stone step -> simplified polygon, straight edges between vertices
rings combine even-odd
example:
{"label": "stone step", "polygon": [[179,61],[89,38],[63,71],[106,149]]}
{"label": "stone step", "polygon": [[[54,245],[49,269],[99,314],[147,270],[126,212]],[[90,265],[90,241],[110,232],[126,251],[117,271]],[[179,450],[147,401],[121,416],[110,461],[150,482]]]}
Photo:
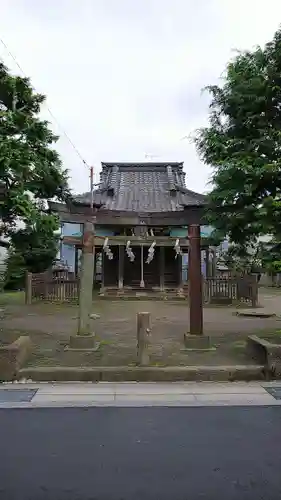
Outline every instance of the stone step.
{"label": "stone step", "polygon": [[173,289],[162,291],[158,290],[149,290],[140,288],[136,289],[125,289],[121,290],[117,288],[107,288],[101,295],[100,293],[100,298],[107,299],[125,299],[161,300],[182,300],[186,299],[187,295],[185,294],[179,294],[178,289]]}

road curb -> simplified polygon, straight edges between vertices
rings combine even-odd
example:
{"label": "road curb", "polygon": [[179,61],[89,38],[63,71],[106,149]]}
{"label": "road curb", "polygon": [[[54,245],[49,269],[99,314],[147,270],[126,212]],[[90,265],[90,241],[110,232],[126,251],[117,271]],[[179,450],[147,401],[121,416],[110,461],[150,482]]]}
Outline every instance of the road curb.
{"label": "road curb", "polygon": [[84,382],[88,381],[97,382],[127,382],[131,381],[140,382],[166,382],[189,381],[211,381],[215,382],[238,381],[258,381],[266,379],[266,371],[264,365],[258,365],[215,366],[154,367],[130,367],[126,366],[108,367],[40,367],[36,368],[30,367],[20,369],[18,373],[18,380],[25,379],[37,382],[73,382],[77,381]]}

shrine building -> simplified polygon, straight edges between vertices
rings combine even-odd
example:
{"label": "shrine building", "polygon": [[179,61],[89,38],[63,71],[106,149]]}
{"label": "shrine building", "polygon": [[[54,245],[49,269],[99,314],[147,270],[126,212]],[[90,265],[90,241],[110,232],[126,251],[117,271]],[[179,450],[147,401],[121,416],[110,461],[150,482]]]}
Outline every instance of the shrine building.
{"label": "shrine building", "polygon": [[[174,162],[148,163],[102,163],[100,183],[91,196],[90,192],[74,196],[67,204],[49,202],[50,209],[58,213],[61,223],[61,243],[60,258],[75,274],[79,274],[82,247],[83,227],[85,221],[94,221],[94,256],[95,262],[94,285],[100,288],[102,293],[111,292],[122,293],[127,290],[154,291],[176,290],[180,293],[192,270],[192,266],[202,266],[195,271],[194,276],[202,274],[208,275],[210,262],[208,237],[212,229],[203,224],[206,205],[206,196],[189,190],[186,186],[183,163]],[[192,232],[200,238],[199,255],[188,264],[188,254]],[[92,202],[94,207],[94,218],[91,206]]]}

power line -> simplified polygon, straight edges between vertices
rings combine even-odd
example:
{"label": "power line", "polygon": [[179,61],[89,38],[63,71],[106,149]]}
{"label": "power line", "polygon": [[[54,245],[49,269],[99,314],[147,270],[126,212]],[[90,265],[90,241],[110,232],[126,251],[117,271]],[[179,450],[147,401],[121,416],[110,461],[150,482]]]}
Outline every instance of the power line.
{"label": "power line", "polygon": [[[90,169],[89,165],[86,162],[75,145],[59,122],[46,103],[46,107],[50,115],[53,119],[58,127],[62,132],[76,153],[82,162],[86,167],[86,168]],[[5,42],[4,42],[2,38],[0,38],[0,40],[2,44],[19,69],[23,75],[23,76],[27,78],[27,76],[23,69],[20,65],[15,57],[9,49]],[[31,83],[31,86],[35,92],[37,92],[34,86]]]}

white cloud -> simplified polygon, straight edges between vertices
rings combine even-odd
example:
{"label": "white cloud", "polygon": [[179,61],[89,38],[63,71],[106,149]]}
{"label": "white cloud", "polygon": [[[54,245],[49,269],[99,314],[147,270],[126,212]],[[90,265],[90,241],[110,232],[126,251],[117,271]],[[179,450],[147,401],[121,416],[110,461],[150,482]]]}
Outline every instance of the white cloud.
{"label": "white cloud", "polygon": [[[208,110],[208,97],[201,94],[201,87],[217,81],[234,49],[250,48],[271,39],[281,17],[281,3],[277,0],[268,0],[265,5],[262,0],[176,0],[83,0],[79,2],[74,0],[39,2],[35,0],[2,0],[0,26],[1,36],[37,89],[47,95],[47,103],[57,119],[87,162],[98,169],[101,161],[142,161],[146,152],[157,155],[159,160],[177,160],[185,162],[188,187],[198,191],[205,191],[210,170],[199,161],[194,146],[181,138],[206,123]],[[58,146],[64,162],[71,172],[71,185],[77,191],[86,191],[88,184],[88,172],[62,134]],[[0,55],[14,72],[19,70],[5,49],[1,46]],[[53,121],[45,108],[43,115]],[[54,122],[54,131],[61,133]]]}

